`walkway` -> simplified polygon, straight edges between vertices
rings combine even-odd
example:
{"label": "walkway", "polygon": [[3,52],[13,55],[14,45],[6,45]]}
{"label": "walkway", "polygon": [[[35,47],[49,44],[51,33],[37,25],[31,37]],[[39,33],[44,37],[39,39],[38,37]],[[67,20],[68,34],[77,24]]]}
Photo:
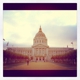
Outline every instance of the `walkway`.
{"label": "walkway", "polygon": [[30,62],[28,66],[26,63],[25,63],[17,65],[11,66],[6,66],[5,65],[4,70],[75,70],[77,68],[70,66],[71,67],[67,66],[64,66],[59,64],[48,62]]}

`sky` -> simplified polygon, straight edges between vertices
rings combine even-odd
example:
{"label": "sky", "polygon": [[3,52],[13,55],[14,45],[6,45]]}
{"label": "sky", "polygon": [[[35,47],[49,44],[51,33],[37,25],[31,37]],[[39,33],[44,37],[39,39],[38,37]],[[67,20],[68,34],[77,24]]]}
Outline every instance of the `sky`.
{"label": "sky", "polygon": [[[40,26],[40,24],[43,32],[43,34],[44,32],[46,36],[48,41],[47,44],[48,42],[49,47],[67,47],[68,44],[68,47],[74,47],[76,50],[77,46],[77,11],[75,10],[21,10],[23,11],[19,10],[4,10],[3,13],[3,39],[4,37],[5,41],[3,41],[3,46],[5,49],[7,42],[9,42],[9,46],[20,47],[31,47],[33,44],[33,39],[38,31],[39,31]],[[70,43],[73,42],[73,45]]]}

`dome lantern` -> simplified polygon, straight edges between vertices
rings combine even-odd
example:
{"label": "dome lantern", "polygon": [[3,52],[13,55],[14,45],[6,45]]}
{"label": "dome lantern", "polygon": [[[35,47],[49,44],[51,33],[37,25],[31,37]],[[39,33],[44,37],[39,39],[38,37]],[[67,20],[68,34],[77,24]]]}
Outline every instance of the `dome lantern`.
{"label": "dome lantern", "polygon": [[40,24],[39,32],[42,32],[42,29]]}

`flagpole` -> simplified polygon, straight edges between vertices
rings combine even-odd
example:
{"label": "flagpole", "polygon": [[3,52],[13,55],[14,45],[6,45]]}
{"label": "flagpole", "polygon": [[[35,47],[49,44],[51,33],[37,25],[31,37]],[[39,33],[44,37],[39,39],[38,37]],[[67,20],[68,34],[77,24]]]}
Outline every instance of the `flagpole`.
{"label": "flagpole", "polygon": [[5,50],[5,46],[6,48],[4,41],[5,43],[5,39],[3,37],[3,50]]}
{"label": "flagpole", "polygon": [[12,47],[13,49],[13,44]]}
{"label": "flagpole", "polygon": [[73,49],[74,49],[74,45],[72,44]]}
{"label": "flagpole", "polygon": [[73,50],[74,49],[73,42],[71,42],[72,46]]}
{"label": "flagpole", "polygon": [[6,43],[6,48],[8,49],[7,45],[8,46]]}
{"label": "flagpole", "polygon": [[6,47],[7,45],[7,50],[8,48],[9,42],[7,42]]}

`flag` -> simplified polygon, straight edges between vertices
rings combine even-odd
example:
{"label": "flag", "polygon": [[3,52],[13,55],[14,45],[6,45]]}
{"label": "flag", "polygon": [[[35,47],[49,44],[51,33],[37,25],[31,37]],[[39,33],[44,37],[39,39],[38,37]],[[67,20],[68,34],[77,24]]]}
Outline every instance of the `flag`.
{"label": "flag", "polygon": [[9,42],[8,42],[6,46],[10,45],[9,44]]}
{"label": "flag", "polygon": [[6,40],[4,39],[3,39],[4,41]]}
{"label": "flag", "polygon": [[73,42],[70,43],[73,44]]}

